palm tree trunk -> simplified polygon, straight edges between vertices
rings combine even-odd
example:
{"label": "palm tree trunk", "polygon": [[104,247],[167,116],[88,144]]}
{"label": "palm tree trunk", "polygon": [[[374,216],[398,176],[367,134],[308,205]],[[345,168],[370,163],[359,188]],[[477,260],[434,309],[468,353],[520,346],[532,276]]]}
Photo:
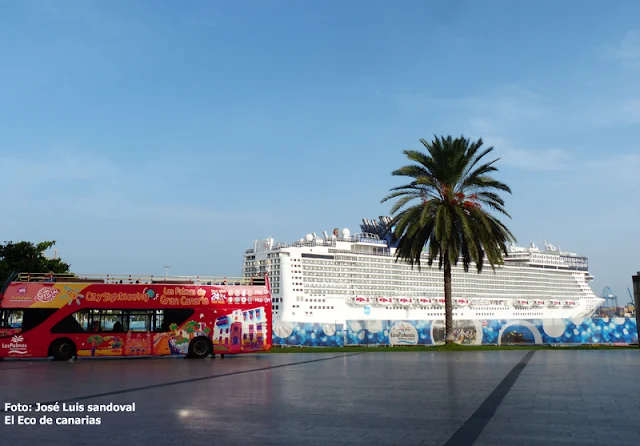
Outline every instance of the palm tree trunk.
{"label": "palm tree trunk", "polygon": [[448,344],[454,343],[453,321],[452,306],[452,276],[451,265],[447,255],[445,255],[444,264],[445,307],[445,343]]}

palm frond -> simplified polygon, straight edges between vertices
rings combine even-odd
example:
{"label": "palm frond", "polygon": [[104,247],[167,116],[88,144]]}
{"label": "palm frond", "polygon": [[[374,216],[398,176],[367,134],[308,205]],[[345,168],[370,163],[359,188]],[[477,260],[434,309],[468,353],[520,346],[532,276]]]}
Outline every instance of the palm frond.
{"label": "palm frond", "polygon": [[466,272],[474,263],[479,273],[482,269],[485,257],[493,267],[502,261],[502,254],[507,255],[507,244],[516,240],[511,233],[490,211],[510,217],[498,192],[512,193],[510,187],[491,176],[498,170],[496,164],[500,158],[486,161],[486,157],[494,151],[494,147],[484,147],[482,139],[472,141],[461,136],[456,138],[435,135],[431,141],[419,139],[426,152],[411,150],[402,151],[412,163],[393,171],[392,175],[413,178],[411,183],[392,188],[389,195],[381,201],[397,199],[391,209],[395,237],[398,241],[396,258],[420,267],[422,254],[426,247],[427,264],[432,265],[436,258],[441,269],[446,261],[455,264],[460,260]]}
{"label": "palm frond", "polygon": [[431,176],[430,172],[422,166],[412,165],[404,166],[392,172],[392,175],[397,176],[405,176],[409,177],[418,178],[425,176]]}
{"label": "palm frond", "polygon": [[485,175],[474,178],[468,182],[468,187],[474,190],[486,190],[495,189],[503,191],[511,194],[511,189],[505,184]]}
{"label": "palm frond", "polygon": [[419,198],[419,195],[415,194],[407,194],[407,196],[405,196],[399,199],[392,207],[390,213],[394,214],[408,203],[416,198]]}

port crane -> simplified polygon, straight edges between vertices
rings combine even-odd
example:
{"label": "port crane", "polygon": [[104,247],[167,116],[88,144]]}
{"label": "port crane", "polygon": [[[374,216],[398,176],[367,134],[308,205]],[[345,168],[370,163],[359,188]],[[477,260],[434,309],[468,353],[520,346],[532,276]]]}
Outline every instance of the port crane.
{"label": "port crane", "polygon": [[617,308],[618,306],[618,299],[609,286],[606,286],[603,290],[602,295],[601,297],[606,300],[607,304],[607,307],[612,308]]}
{"label": "port crane", "polygon": [[630,304],[634,306],[635,308],[635,302],[633,294],[630,289],[630,288],[627,287],[627,290],[629,294],[630,300]]}

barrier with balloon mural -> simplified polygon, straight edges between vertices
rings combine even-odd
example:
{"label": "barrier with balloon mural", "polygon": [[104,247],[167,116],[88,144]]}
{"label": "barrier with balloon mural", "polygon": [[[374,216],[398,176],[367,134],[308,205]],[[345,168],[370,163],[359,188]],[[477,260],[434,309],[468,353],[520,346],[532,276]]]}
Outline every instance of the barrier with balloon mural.
{"label": "barrier with balloon mural", "polygon": [[340,347],[344,346],[344,333],[342,324],[332,324],[304,323],[277,321],[273,321],[272,342],[273,345],[282,345],[320,347]]}
{"label": "barrier with balloon mural", "polygon": [[[638,343],[638,339],[635,319],[627,318],[587,319],[530,319],[508,320],[454,320],[454,334],[458,343],[469,345],[521,344],[614,344],[618,345]],[[329,346],[334,347],[348,345],[432,345],[444,342],[444,321],[418,320],[351,320],[346,322],[346,328],[339,324],[318,324],[274,321],[273,345]]]}

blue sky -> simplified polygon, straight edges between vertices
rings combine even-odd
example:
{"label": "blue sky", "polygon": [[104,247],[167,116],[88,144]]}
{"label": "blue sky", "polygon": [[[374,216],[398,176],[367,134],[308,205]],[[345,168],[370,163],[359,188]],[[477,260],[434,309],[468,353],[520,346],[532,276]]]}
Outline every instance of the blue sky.
{"label": "blue sky", "polygon": [[0,223],[0,240],[57,240],[59,252],[77,272],[162,273],[167,263],[175,274],[239,275],[243,251],[254,239],[271,236],[284,242],[343,226],[356,232],[361,219],[386,214],[391,205],[379,203],[389,188],[401,183],[389,173],[404,163],[402,149],[420,149],[419,139],[442,134],[482,137],[500,159],[498,177],[513,187],[506,206],[514,218],[507,222],[521,244],[548,242],[589,256],[596,294],[609,284],[625,303],[631,275],[639,270],[640,173],[640,2],[534,1],[527,2],[495,1],[402,2],[401,6],[376,1],[164,2],[9,1],[0,1],[0,197],[4,210]]}

